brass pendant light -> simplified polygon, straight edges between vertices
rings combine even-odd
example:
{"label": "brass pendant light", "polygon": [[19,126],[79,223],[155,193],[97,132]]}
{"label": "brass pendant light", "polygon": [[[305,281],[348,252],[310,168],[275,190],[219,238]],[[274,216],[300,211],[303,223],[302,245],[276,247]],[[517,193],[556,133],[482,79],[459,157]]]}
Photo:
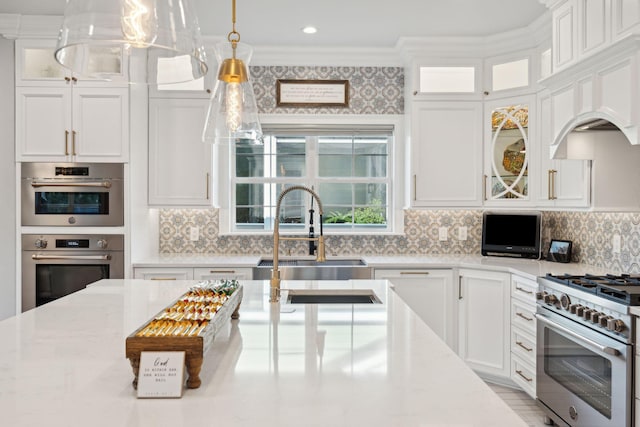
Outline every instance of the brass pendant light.
{"label": "brass pendant light", "polygon": [[257,104],[250,77],[248,66],[252,51],[251,47],[240,42],[240,35],[236,30],[236,1],[232,0],[232,30],[228,35],[227,42],[217,43],[215,51],[219,67],[216,84],[210,102],[203,135],[203,141],[215,143],[243,142],[261,144],[263,136],[261,127],[259,122]]}

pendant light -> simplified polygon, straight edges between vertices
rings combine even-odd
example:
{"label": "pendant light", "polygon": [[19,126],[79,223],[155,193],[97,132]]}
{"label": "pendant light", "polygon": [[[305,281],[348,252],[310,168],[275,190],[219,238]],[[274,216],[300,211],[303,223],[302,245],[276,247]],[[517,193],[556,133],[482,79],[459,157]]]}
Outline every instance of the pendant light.
{"label": "pendant light", "polygon": [[189,0],[68,0],[55,52],[55,58],[61,65],[84,77],[109,79],[125,72],[128,80],[133,83],[138,77],[128,75],[128,70],[121,70],[122,63],[112,58],[121,58],[122,54],[136,58],[141,55],[146,61],[147,69],[138,80],[154,84],[164,84],[190,81],[204,76],[207,72],[206,57],[195,12]]}
{"label": "pendant light", "polygon": [[203,141],[214,143],[244,142],[256,144],[261,144],[263,140],[262,130],[259,121],[256,100],[249,74],[248,64],[252,53],[251,47],[240,42],[240,35],[236,30],[236,1],[232,0],[232,29],[227,38],[228,42],[221,42],[217,44],[215,50],[217,62],[219,66],[216,84],[210,102],[203,135]]}

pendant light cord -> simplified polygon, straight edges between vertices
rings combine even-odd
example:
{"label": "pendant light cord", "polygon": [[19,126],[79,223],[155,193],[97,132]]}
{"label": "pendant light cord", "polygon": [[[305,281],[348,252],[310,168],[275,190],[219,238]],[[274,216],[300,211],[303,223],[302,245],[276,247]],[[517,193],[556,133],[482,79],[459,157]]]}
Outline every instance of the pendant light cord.
{"label": "pendant light cord", "polygon": [[235,59],[236,55],[236,51],[237,43],[240,42],[240,34],[236,30],[236,0],[232,0],[232,31],[228,35],[228,41],[231,43],[233,52],[233,58]]}

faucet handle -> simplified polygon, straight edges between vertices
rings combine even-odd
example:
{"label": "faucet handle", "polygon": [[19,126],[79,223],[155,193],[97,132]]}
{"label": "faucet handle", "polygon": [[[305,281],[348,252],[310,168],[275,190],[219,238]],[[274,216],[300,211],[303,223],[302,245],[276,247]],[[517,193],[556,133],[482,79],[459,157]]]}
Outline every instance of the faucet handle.
{"label": "faucet handle", "polygon": [[324,235],[320,235],[318,238],[317,253],[316,260],[319,262],[324,262],[326,261],[325,250]]}

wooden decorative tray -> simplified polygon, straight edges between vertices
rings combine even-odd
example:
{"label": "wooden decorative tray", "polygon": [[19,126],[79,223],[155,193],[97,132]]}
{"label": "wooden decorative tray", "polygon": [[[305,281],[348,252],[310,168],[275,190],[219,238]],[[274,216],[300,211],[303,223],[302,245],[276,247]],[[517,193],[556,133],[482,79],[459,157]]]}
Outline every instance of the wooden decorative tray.
{"label": "wooden decorative tray", "polygon": [[188,375],[187,388],[197,388],[202,384],[199,376],[204,355],[212,344],[216,334],[229,319],[237,319],[243,291],[242,286],[235,280],[220,280],[216,281],[204,281],[197,284],[172,304],[163,310],[126,338],[126,356],[129,360],[134,374],[133,387],[137,388],[141,351],[185,351],[185,361]]}

